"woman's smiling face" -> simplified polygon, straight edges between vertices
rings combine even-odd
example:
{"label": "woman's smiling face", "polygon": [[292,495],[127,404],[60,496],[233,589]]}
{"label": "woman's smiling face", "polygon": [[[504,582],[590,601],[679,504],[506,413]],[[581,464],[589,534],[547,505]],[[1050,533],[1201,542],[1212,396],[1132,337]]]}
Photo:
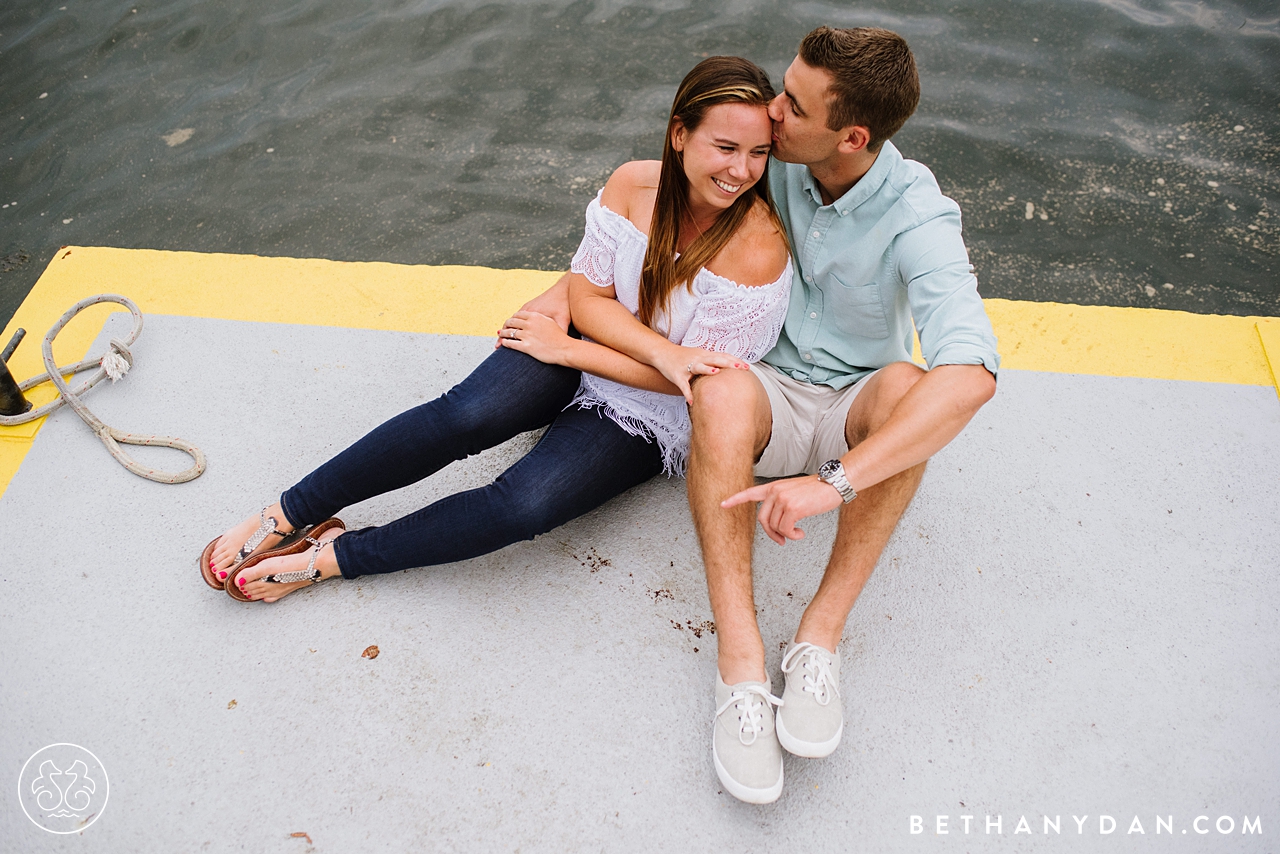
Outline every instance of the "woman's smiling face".
{"label": "woman's smiling face", "polygon": [[684,173],[688,183],[690,203],[694,210],[711,208],[725,210],[761,178],[766,168],[770,147],[772,124],[765,106],[730,102],[709,107],[697,129],[690,131],[678,124],[672,135],[672,147],[682,153]]}

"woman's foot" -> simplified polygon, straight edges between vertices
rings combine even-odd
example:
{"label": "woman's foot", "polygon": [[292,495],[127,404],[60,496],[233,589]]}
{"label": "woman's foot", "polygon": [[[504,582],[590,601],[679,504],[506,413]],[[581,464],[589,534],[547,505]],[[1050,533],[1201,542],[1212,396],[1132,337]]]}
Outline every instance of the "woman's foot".
{"label": "woman's foot", "polygon": [[295,530],[284,514],[278,502],[263,509],[261,513],[251,516],[226,532],[214,542],[209,558],[207,575],[224,584],[230,573],[248,554],[237,560],[250,540],[264,523],[270,524],[274,520],[274,530],[266,535],[256,547],[248,549],[250,553],[277,547]]}
{"label": "woman's foot", "polygon": [[312,585],[315,581],[305,579],[291,582],[268,581],[263,579],[269,576],[277,576],[287,573],[320,570],[321,580],[341,575],[332,541],[344,531],[339,522],[316,537],[320,545],[292,554],[263,559],[236,574],[234,582],[238,591],[251,601],[274,602],[294,591]]}

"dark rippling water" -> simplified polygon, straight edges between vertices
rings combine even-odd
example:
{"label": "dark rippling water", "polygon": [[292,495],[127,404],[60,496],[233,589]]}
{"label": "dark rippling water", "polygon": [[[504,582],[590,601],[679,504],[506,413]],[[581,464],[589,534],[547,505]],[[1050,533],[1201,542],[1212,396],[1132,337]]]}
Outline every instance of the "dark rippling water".
{"label": "dark rippling water", "polygon": [[1280,15],[1274,1],[1236,4],[1159,0],[1078,0],[865,4],[744,0],[449,3],[438,0],[66,1],[3,0],[0,17],[0,319],[9,317],[60,244],[75,244],[551,269],[564,268],[578,242],[584,206],[611,170],[625,159],[656,156],[670,98],[683,73],[706,54],[729,53],[752,57],[779,81],[802,35],[817,24],[885,26],[904,34],[918,56],[925,93],[919,111],[895,140],[907,156],[927,163],[964,210],[967,240],[986,296],[1246,314],[1280,314],[1277,250],[1280,246]]}

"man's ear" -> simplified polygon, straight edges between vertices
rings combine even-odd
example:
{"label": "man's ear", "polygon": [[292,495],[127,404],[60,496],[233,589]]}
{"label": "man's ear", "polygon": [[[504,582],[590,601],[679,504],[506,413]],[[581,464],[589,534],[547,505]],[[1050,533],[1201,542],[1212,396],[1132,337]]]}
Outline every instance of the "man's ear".
{"label": "man's ear", "polygon": [[871,139],[870,131],[867,127],[855,125],[845,129],[843,138],[838,144],[838,150],[844,154],[851,154],[867,150],[868,145]]}
{"label": "man's ear", "polygon": [[671,144],[673,149],[677,152],[682,152],[685,146],[685,142],[687,135],[687,129],[678,118],[674,120],[671,136]]}

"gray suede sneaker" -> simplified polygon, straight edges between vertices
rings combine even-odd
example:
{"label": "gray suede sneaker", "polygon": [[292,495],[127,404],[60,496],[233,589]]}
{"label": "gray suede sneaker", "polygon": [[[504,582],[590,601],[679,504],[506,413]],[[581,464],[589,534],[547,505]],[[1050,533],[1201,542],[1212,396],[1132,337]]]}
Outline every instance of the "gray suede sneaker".
{"label": "gray suede sneaker", "polygon": [[713,757],[718,777],[727,791],[739,800],[754,804],[769,804],[779,798],[783,785],[783,756],[775,733],[773,705],[780,705],[782,701],[771,695],[769,682],[745,682],[727,686],[717,672],[716,691],[716,715],[713,738]]}
{"label": "gray suede sneaker", "polygon": [[782,669],[785,675],[784,704],[777,717],[777,735],[782,747],[794,755],[811,758],[825,757],[834,751],[841,740],[843,728],[842,706],[839,691],[840,655],[806,642],[797,643],[793,640],[782,660]]}

